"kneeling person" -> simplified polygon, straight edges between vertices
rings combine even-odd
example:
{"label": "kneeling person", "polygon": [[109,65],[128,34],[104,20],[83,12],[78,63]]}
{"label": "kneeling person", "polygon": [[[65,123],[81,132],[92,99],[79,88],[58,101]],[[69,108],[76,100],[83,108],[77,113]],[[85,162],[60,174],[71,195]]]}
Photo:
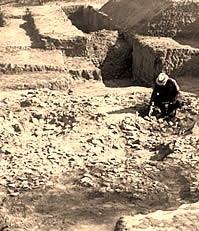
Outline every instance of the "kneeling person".
{"label": "kneeling person", "polygon": [[[179,108],[180,108],[180,103],[178,99],[177,100],[179,93],[179,87],[177,83],[173,78],[169,78],[169,76],[164,73],[160,73],[156,79],[155,82],[155,86],[153,90],[150,102],[149,116],[151,115],[152,111],[152,106],[154,106],[158,107],[161,111],[161,117],[170,116],[175,116],[176,114],[176,109]],[[168,105],[168,107],[165,106]]]}

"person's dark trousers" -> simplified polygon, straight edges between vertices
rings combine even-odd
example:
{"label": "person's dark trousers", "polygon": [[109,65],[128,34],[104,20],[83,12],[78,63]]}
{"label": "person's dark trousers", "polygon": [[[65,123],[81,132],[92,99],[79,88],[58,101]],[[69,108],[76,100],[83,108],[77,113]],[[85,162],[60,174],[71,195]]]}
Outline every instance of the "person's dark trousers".
{"label": "person's dark trousers", "polygon": [[181,108],[181,104],[180,101],[175,99],[174,101],[169,104],[167,114],[168,112],[168,116],[169,115],[174,113],[175,114],[174,112],[176,112],[176,109]]}
{"label": "person's dark trousers", "polygon": [[158,107],[161,111],[161,116],[165,116],[166,114],[166,107],[165,103],[162,102],[158,100],[155,100],[154,103],[154,105]]}
{"label": "person's dark trousers", "polygon": [[174,99],[173,101],[169,102],[168,103],[168,107],[166,107],[166,103],[164,102],[160,102],[162,101],[157,100],[154,102],[155,106],[157,106],[161,111],[161,117],[164,116],[168,116],[166,115],[170,116],[168,115],[175,116],[176,114],[176,109],[180,108],[181,106],[181,104],[179,100]]}

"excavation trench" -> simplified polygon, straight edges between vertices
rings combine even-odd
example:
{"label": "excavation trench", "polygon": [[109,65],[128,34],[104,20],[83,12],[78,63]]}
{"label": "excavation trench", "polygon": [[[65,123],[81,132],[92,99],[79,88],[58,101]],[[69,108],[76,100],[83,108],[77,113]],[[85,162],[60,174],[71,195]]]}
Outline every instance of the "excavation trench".
{"label": "excavation trench", "polygon": [[109,17],[104,13],[100,11],[95,9],[91,6],[85,6],[82,5],[78,6],[68,7],[63,8],[63,10],[68,18],[71,20],[72,24],[85,33],[95,32],[104,29],[109,30],[113,30],[116,28],[115,27]]}

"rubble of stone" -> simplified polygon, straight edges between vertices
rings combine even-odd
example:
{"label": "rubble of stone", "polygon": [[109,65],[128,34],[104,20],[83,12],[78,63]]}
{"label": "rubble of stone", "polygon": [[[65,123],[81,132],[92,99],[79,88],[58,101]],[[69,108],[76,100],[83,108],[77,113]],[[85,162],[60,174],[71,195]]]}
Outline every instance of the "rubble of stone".
{"label": "rubble of stone", "polygon": [[[134,198],[155,200],[163,198],[168,201],[167,185],[163,183],[161,179],[166,173],[167,169],[176,168],[175,178],[171,176],[174,181],[183,176],[188,185],[184,184],[179,185],[183,195],[183,187],[189,187],[190,195],[198,192],[198,181],[196,172],[198,168],[197,155],[199,146],[198,133],[198,121],[199,105],[196,96],[184,96],[187,107],[183,107],[175,121],[157,120],[144,115],[149,95],[141,92],[124,96],[116,95],[108,95],[104,97],[90,97],[86,96],[78,97],[62,92],[45,90],[32,90],[20,95],[17,99],[7,98],[1,100],[1,164],[1,185],[7,186],[9,195],[16,196],[24,190],[32,190],[45,184],[52,177],[60,174],[65,171],[79,169],[85,172],[79,180],[80,184],[91,187],[102,192],[126,192],[131,194]],[[74,151],[71,145],[75,140],[76,144]],[[112,110],[102,111],[104,106]],[[160,157],[166,153],[165,158]]]}
{"label": "rubble of stone", "polygon": [[12,97],[8,93],[7,97],[1,99],[0,104],[1,111],[0,120],[1,125],[0,140],[1,163],[0,185],[5,193],[1,198],[2,202],[6,194],[13,197],[18,197],[21,193],[52,185],[55,179],[61,179],[63,175],[72,173],[77,175],[76,183],[81,187],[102,193],[118,193],[125,194],[134,200],[146,201],[146,203],[167,203],[168,207],[174,203],[192,202],[197,200],[199,187],[198,164],[199,138],[198,140],[199,128],[198,124],[199,106],[197,95],[183,93],[183,99],[186,105],[178,112],[176,120],[170,121],[146,116],[146,110],[150,95],[150,90],[121,94],[116,92],[100,96],[76,95],[71,91],[54,91],[47,89],[40,90],[30,90],[19,93]]}

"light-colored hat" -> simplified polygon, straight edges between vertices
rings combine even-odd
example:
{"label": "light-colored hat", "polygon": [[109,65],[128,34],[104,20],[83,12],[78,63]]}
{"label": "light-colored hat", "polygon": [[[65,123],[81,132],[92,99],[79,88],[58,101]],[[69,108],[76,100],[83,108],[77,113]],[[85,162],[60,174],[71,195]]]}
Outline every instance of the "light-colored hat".
{"label": "light-colored hat", "polygon": [[170,78],[164,73],[160,73],[156,79],[156,84],[158,85],[163,86],[168,82],[166,81]]}

